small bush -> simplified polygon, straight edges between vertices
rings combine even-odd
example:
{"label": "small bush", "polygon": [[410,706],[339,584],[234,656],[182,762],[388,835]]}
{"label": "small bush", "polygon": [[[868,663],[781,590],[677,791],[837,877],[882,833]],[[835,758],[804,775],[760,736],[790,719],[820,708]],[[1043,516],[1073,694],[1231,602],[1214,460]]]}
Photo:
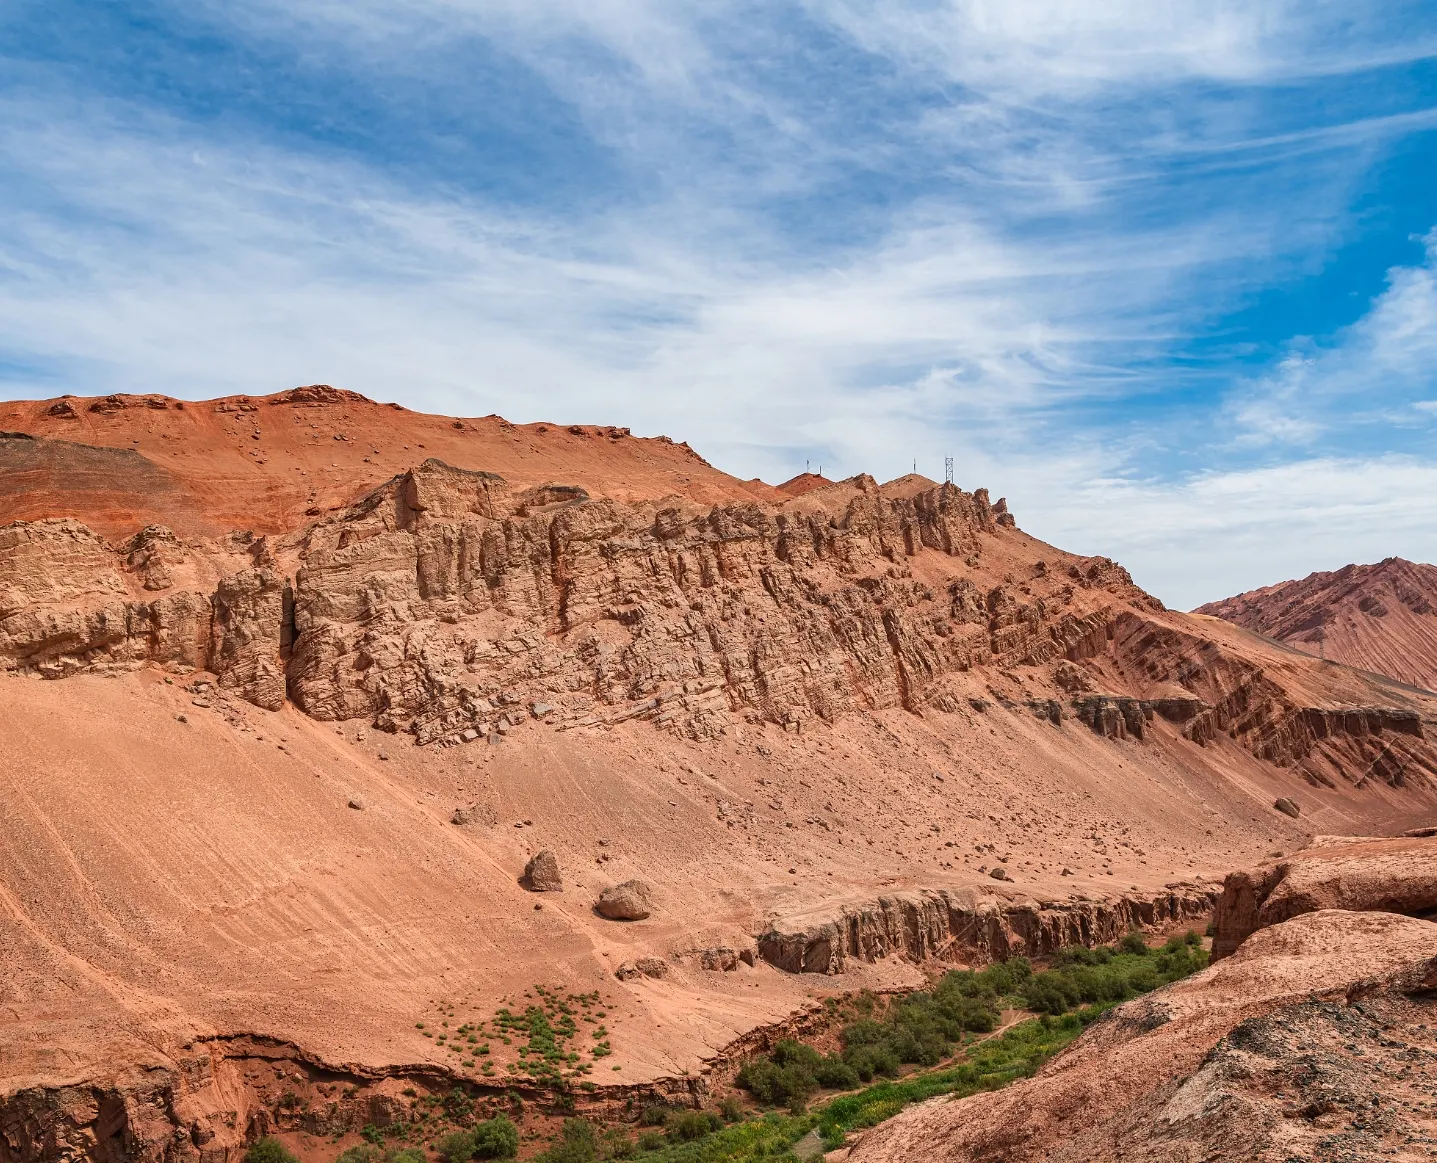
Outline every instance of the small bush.
{"label": "small bush", "polygon": [[422,1150],[415,1148],[404,1148],[390,1152],[385,1158],[386,1163],[428,1163],[427,1157]]}
{"label": "small bush", "polygon": [[796,1066],[812,1072],[823,1059],[816,1049],[792,1039],[785,1039],[777,1043],[770,1055],[770,1059],[777,1067]]}
{"label": "small bush", "polygon": [[1148,954],[1148,947],[1143,933],[1135,930],[1124,937],[1120,945],[1120,952],[1141,956]]}
{"label": "small bush", "polygon": [[601,1157],[607,1160],[631,1159],[637,1152],[635,1143],[622,1128],[612,1128],[604,1133],[600,1149]]}
{"label": "small bush", "polygon": [[747,1063],[739,1072],[736,1079],[737,1085],[749,1091],[760,1102],[766,1105],[793,1105],[795,1101],[802,1102],[819,1087],[811,1072],[798,1065],[780,1066],[766,1058]]}
{"label": "small bush", "polygon": [[436,1143],[436,1149],[447,1163],[468,1163],[474,1157],[476,1149],[475,1137],[471,1131],[456,1131],[445,1136]]}
{"label": "small bush", "polygon": [[596,1163],[599,1158],[599,1143],[592,1126],[584,1120],[576,1118],[565,1120],[560,1143],[535,1158],[535,1163]]}
{"label": "small bush", "polygon": [[642,1111],[639,1118],[640,1125],[650,1127],[663,1127],[667,1121],[670,1112],[668,1108],[660,1105],[648,1105]]}
{"label": "small bush", "polygon": [[885,1044],[859,1046],[850,1051],[845,1051],[845,1059],[853,1068],[862,1082],[869,1082],[878,1076],[891,1078],[897,1076],[901,1064],[896,1054]]}
{"label": "small bush", "polygon": [[731,1123],[740,1119],[743,1113],[741,1104],[735,1095],[725,1095],[720,1104],[720,1113],[723,1119]]}
{"label": "small bush", "polygon": [[480,1159],[506,1159],[515,1157],[518,1153],[519,1135],[517,1127],[507,1116],[501,1114],[491,1119],[478,1123],[471,1133],[474,1146],[473,1157]]}
{"label": "small bush", "polygon": [[658,1132],[650,1130],[640,1134],[637,1143],[637,1149],[641,1152],[650,1152],[660,1150],[668,1144],[666,1138]]}
{"label": "small bush", "polygon": [[249,1148],[245,1156],[245,1163],[299,1163],[297,1156],[286,1148],[280,1140],[271,1136],[267,1136],[260,1139]]}
{"label": "small bush", "polygon": [[383,1153],[376,1147],[371,1144],[367,1143],[348,1148],[338,1156],[337,1163],[379,1163],[383,1158]]}
{"label": "small bush", "polygon": [[855,1069],[838,1056],[830,1056],[819,1062],[813,1073],[816,1082],[825,1089],[851,1089],[859,1084],[859,1077]]}
{"label": "small bush", "polygon": [[722,1120],[710,1112],[689,1111],[671,1116],[666,1124],[666,1135],[670,1142],[677,1143],[694,1141],[722,1128]]}
{"label": "small bush", "polygon": [[1129,977],[1129,983],[1133,989],[1140,993],[1150,992],[1158,987],[1159,983],[1156,970],[1150,966],[1142,966],[1135,970]]}

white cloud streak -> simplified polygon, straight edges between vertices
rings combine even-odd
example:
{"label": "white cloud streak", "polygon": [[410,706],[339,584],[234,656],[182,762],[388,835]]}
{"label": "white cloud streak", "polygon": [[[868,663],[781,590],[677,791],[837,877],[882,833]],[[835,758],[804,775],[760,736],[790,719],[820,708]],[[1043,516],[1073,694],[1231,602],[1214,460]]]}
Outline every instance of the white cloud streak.
{"label": "white cloud streak", "polygon": [[[1183,152],[1254,147],[1252,111],[1213,110],[1194,127],[1148,124],[1122,142],[1100,132],[1114,105],[1191,80],[1251,83],[1338,68],[1315,31],[1350,10],[1269,5],[978,3],[906,8],[813,0],[806,15],[886,66],[908,95],[950,85],[951,97],[898,116],[893,134],[847,135],[815,120],[803,93],[756,85],[743,57],[764,34],[733,32],[756,9],[611,0],[593,3],[358,0],[297,8],[257,3],[211,10],[237,38],[301,38],[307,50],[379,77],[414,74],[423,47],[465,35],[485,37],[544,77],[627,170],[656,179],[573,217],[542,206],[516,208],[458,189],[419,188],[394,167],[334,149],[308,150],[242,127],[225,133],[130,99],[57,88],[0,102],[0,302],[0,355],[12,363],[7,396],[155,389],[193,397],[325,381],[442,412],[620,423],[689,440],[730,472],[782,480],[811,458],[832,474],[938,472],[946,452],[959,457],[961,483],[1010,493],[1026,528],[1067,547],[1124,558],[1165,600],[1185,606],[1271,579],[1313,548],[1316,530],[1342,530],[1349,557],[1419,552],[1430,510],[1381,497],[1432,483],[1417,460],[1334,458],[1184,476],[1138,465],[1155,438],[1124,424],[1128,406],[1161,388],[1145,370],[1237,298],[1256,267],[1338,230],[1350,178],[1345,154],[1309,170],[1304,216],[1283,205],[1222,203],[1163,216],[1129,216],[1117,202]],[[1309,441],[1327,422],[1310,401],[1349,394],[1374,368],[1418,383],[1433,331],[1431,265],[1393,272],[1390,290],[1330,350],[1296,350],[1265,379],[1234,394],[1204,439],[1258,449]],[[880,175],[928,149],[952,169],[953,181],[885,202],[876,226],[830,247],[807,247],[770,221],[765,200],[806,193],[853,168]],[[723,143],[689,155],[680,147],[697,125]],[[1353,60],[1381,52],[1355,31]],[[1414,395],[1410,423],[1430,422]],[[1066,213],[1063,229],[1032,222]]]}

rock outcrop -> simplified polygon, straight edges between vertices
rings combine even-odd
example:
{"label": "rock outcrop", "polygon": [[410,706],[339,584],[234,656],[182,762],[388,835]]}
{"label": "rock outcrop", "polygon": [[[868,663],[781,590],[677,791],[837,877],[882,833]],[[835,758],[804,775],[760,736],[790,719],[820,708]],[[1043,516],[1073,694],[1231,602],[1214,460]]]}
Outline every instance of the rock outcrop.
{"label": "rock outcrop", "polygon": [[[1116,600],[1147,602],[1122,570],[1101,561],[1037,597],[1032,585],[984,587],[961,577],[942,594],[913,577],[905,561],[925,549],[972,561],[998,527],[986,495],[944,486],[887,493],[862,476],[778,510],[759,505],[626,505],[559,484],[514,491],[496,474],[459,470],[432,460],[390,481],[338,516],[317,522],[288,542],[229,542],[187,550],[164,530],[148,529],[122,552],[71,520],[8,526],[0,541],[0,662],[53,675],[148,660],[209,669],[252,702],[273,709],[287,696],[315,719],[368,718],[385,730],[409,730],[424,744],[477,733],[525,703],[546,705],[562,727],[642,719],[695,738],[718,733],[746,715],[791,726],[860,709],[956,705],[942,677],[980,665],[1034,663],[1061,656],[1112,618]],[[203,558],[209,589],[184,589],[177,580],[184,557]],[[277,556],[299,563],[292,577],[276,569]]]}
{"label": "rock outcrop", "polygon": [[1437,1075],[1437,926],[1402,916],[1328,910],[1303,915],[1254,935],[1231,959],[1112,1011],[1030,1079],[959,1101],[937,1099],[911,1108],[866,1134],[850,1153],[851,1163],[908,1163],[918,1159],[963,1163],[1105,1163],[1117,1159],[1148,1163],[1189,1160],[1385,1159],[1425,1156],[1432,1141],[1429,1102]]}
{"label": "rock outcrop", "polygon": [[1215,913],[1214,961],[1230,955],[1256,931],[1311,911],[1335,909],[1390,912],[1423,918],[1437,917],[1437,838],[1423,837],[1379,838],[1323,837],[1312,847],[1249,871],[1234,872],[1227,877]]}
{"label": "rock outcrop", "polygon": [[[802,732],[805,723],[887,708],[967,714],[988,705],[962,678],[965,672],[1051,664],[1057,697],[1027,698],[1032,713],[1058,726],[1075,717],[1106,739],[1143,742],[1160,719],[1204,746],[1225,734],[1266,762],[1297,769],[1313,786],[1437,784],[1437,761],[1416,706],[1317,706],[1301,701],[1259,664],[1202,636],[1136,587],[1122,568],[1104,558],[1039,560],[1024,577],[984,573],[984,549],[1010,534],[983,490],[971,493],[910,478],[881,488],[868,476],[819,487],[783,503],[620,502],[557,482],[517,489],[494,473],[456,469],[432,459],[389,480],[349,507],[279,538],[243,534],[187,542],[155,524],[114,546],[71,519],[17,523],[0,530],[0,666],[53,677],[148,663],[211,670],[224,687],[269,710],[288,699],[317,720],[366,719],[381,730],[410,732],[420,744],[449,744],[507,732],[542,705],[544,723],[562,730],[644,720],[688,738],[715,737],[751,720]],[[1086,664],[1109,656],[1150,691],[1102,690]],[[937,556],[943,581],[911,564],[921,552]]]}
{"label": "rock outcrop", "polygon": [[1175,887],[1155,896],[1121,895],[1100,899],[1039,901],[1016,891],[964,889],[926,891],[885,896],[873,902],[798,915],[779,922],[758,937],[758,952],[764,960],[789,973],[843,973],[850,959],[871,963],[895,955],[917,962],[929,959],[979,965],[1016,956],[1047,956],[1067,946],[1112,943],[1134,929],[1159,930],[1185,924],[1206,925],[1218,892],[1196,884]]}
{"label": "rock outcrop", "polygon": [[632,961],[622,963],[615,972],[615,977],[622,981],[632,981],[640,978],[661,979],[669,974],[669,966],[664,960],[647,955]]}
{"label": "rock outcrop", "polygon": [[545,849],[532,856],[526,864],[522,878],[523,887],[535,892],[558,892],[563,890],[562,879],[557,858],[551,850]]}
{"label": "rock outcrop", "polygon": [[651,891],[646,883],[635,879],[608,887],[601,891],[595,905],[596,911],[602,916],[611,920],[634,921],[647,919],[652,913]]}

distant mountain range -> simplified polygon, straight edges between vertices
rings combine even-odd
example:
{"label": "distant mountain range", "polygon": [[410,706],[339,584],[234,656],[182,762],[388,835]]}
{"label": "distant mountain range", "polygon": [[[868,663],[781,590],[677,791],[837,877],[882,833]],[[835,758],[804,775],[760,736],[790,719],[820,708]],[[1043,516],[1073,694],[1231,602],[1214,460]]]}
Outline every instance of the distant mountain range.
{"label": "distant mountain range", "polygon": [[1205,605],[1194,612],[1212,615],[1325,658],[1383,674],[1428,689],[1437,688],[1437,567],[1392,557],[1371,565],[1348,565],[1337,571],[1313,573],[1301,580],[1286,581]]}

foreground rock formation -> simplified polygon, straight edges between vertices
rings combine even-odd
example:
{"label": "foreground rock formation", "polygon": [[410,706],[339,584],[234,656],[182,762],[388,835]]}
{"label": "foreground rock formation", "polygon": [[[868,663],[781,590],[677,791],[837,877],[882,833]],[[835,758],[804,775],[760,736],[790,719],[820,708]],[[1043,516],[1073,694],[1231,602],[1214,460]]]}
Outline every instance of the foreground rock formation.
{"label": "foreground rock formation", "polygon": [[1336,571],[1314,573],[1303,579],[1283,582],[1202,606],[1195,612],[1215,616],[1334,661],[1380,673],[1426,689],[1437,689],[1437,567],[1392,557],[1373,565],[1350,565]]}
{"label": "foreground rock formation", "polygon": [[1388,912],[1428,919],[1437,918],[1437,838],[1427,836],[1380,839],[1345,837],[1320,837],[1314,846],[1250,871],[1234,872],[1227,877],[1214,919],[1215,934],[1212,951],[1214,961],[1231,954],[1255,931],[1308,912],[1329,909]]}
{"label": "foreground rock formation", "polygon": [[[1311,833],[1390,832],[1437,821],[1437,697],[1274,646],[1226,623],[1166,611],[1111,560],[1070,555],[1025,535],[1001,500],[918,478],[806,482],[794,495],[725,476],[683,445],[606,428],[420,416],[314,386],[274,396],[197,403],[123,396],[0,405],[0,791],[0,1097],[27,1159],[59,1152],[121,1158],[230,1160],[257,1127],[298,1125],[275,1079],[239,1083],[266,1047],[319,1084],[425,1079],[495,1092],[530,1086],[517,1057],[495,1056],[489,1075],[424,1031],[459,1008],[480,1016],[535,986],[605,994],[613,1045],[592,1099],[673,1085],[693,1097],[712,1051],[833,991],[917,983],[921,960],[973,961],[1201,922],[1222,874],[1304,846]],[[649,885],[641,923],[615,924],[591,907],[608,885]],[[566,889],[537,901],[520,881],[533,853],[550,852]],[[1281,797],[1301,805],[1297,819],[1271,807]]]}
{"label": "foreground rock formation", "polygon": [[1020,1081],[999,1092],[956,1101],[940,1099],[913,1108],[867,1134],[851,1153],[850,1163],[990,1163],[1146,1161],[1345,1159],[1424,1158],[1437,1143],[1437,1121],[1430,1103],[1437,1079],[1437,924],[1389,914],[1323,910],[1256,932],[1231,957],[1182,982],[1118,1007],[1030,1080]]}

